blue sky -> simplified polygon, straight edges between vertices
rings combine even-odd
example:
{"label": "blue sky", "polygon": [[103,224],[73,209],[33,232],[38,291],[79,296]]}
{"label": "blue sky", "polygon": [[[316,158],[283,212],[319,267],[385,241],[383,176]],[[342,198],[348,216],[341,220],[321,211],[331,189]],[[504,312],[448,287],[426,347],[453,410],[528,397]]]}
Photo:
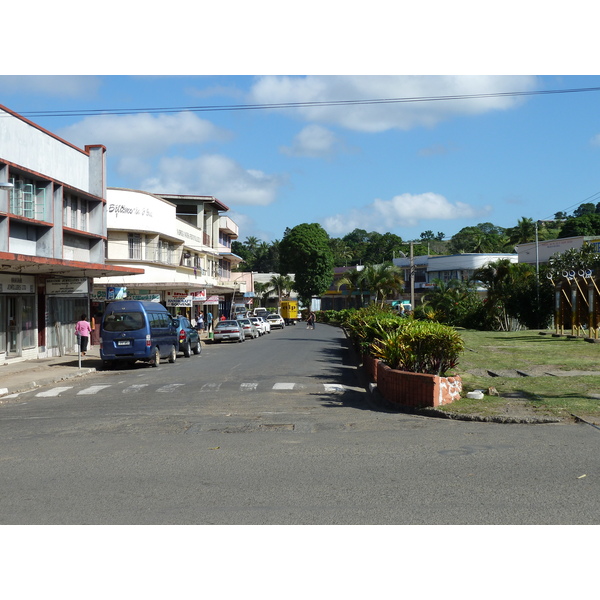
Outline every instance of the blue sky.
{"label": "blue sky", "polygon": [[[342,23],[332,7],[338,2],[303,5],[320,7],[319,19],[302,10],[291,17],[297,28],[274,28],[271,21],[247,28],[244,21],[261,15],[259,9],[236,3],[238,19],[225,32],[217,27],[203,29],[201,38],[184,34],[186,26],[168,11],[133,28],[114,22],[107,10],[87,21],[89,47],[60,36],[0,75],[0,103],[17,112],[127,109],[131,114],[82,114],[70,116],[30,116],[31,120],[79,146],[101,143],[107,147],[108,185],[156,192],[213,195],[227,205],[240,228],[240,241],[252,235],[269,242],[282,237],[286,228],[305,222],[318,222],[334,237],[341,237],[356,228],[397,234],[405,240],[417,239],[426,229],[450,237],[464,227],[484,222],[511,228],[521,218],[546,219],[561,211],[569,211],[600,192],[600,92],[481,97],[475,99],[246,110],[144,112],[138,109],[244,105],[497,94],[600,87],[600,76],[573,74],[573,66],[565,47],[591,59],[596,53],[579,51],[583,42],[593,47],[593,22],[575,10],[577,37],[569,39],[569,15],[548,12],[541,27],[538,13],[508,1],[501,15],[494,15],[495,30],[473,28],[473,21],[449,29],[445,20],[460,16],[460,8],[473,6],[460,0],[451,12],[445,3],[437,4],[437,20],[424,21],[426,32],[406,27],[407,17],[425,19],[429,7],[401,13],[404,27],[380,17],[375,32],[364,27],[370,16],[347,13]],[[172,34],[167,45],[152,38],[153,27]],[[531,61],[532,44],[527,18],[536,23],[535,59]],[[215,23],[227,11],[213,7],[207,10]],[[327,34],[332,18],[337,22],[336,38]],[[125,19],[140,18],[120,4]],[[519,20],[513,20],[509,8],[519,7]],[[116,38],[105,35],[109,26],[117,30]],[[592,72],[585,63],[576,73]],[[385,6],[376,0],[370,8]],[[49,15],[36,13],[41,22]],[[271,9],[281,4],[265,2]]]}
{"label": "blue sky", "polygon": [[[521,217],[544,219],[572,208],[600,191],[600,91],[466,100],[203,112],[184,110],[172,112],[62,116],[30,116],[34,122],[79,146],[101,143],[107,147],[108,185],[156,192],[213,195],[230,207],[232,217],[240,227],[240,240],[253,235],[268,242],[281,238],[285,229],[304,222],[318,222],[334,237],[341,237],[355,228],[396,234],[406,240],[417,239],[425,229],[451,236],[465,226],[487,221],[503,227],[513,227]],[[63,76],[0,76],[0,103],[21,114],[36,111],[168,108],[266,104],[522,92],[600,87],[600,76],[101,76]]]}

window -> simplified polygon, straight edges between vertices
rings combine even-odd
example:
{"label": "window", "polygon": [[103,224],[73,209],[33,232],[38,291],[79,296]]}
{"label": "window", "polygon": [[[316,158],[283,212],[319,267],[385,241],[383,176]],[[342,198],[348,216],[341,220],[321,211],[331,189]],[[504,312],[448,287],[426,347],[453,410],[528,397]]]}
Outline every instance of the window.
{"label": "window", "polygon": [[103,326],[105,330],[110,332],[127,331],[135,331],[144,327],[145,320],[143,313],[136,311],[131,311],[129,312],[118,312],[109,314],[105,318]]}
{"label": "window", "polygon": [[89,208],[88,201],[67,193],[63,199],[63,226],[84,231],[88,231],[88,218]]}
{"label": "window", "polygon": [[129,259],[136,260],[142,260],[142,238],[140,234],[130,233],[128,235],[128,243]]}
{"label": "window", "polygon": [[164,262],[166,258],[167,246],[166,242],[162,241],[164,240],[159,240],[157,245],[155,257],[155,261],[160,262]]}
{"label": "window", "polygon": [[47,208],[46,203],[46,185],[38,183],[30,179],[18,178],[11,178],[11,182],[14,186],[10,193],[10,212],[18,216],[45,221],[47,220],[46,213]]}

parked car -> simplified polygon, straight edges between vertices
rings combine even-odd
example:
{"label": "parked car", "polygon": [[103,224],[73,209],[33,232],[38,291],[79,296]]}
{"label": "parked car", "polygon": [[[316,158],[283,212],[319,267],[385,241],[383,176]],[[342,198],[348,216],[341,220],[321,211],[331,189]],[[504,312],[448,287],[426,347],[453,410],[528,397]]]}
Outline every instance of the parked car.
{"label": "parked car", "polygon": [[282,330],[285,326],[285,322],[281,315],[277,314],[270,314],[267,318],[271,326],[271,328],[282,328]]}
{"label": "parked car", "polygon": [[270,324],[261,317],[250,317],[250,321],[255,325],[261,336],[267,334],[265,333],[270,333]]}
{"label": "parked car", "polygon": [[266,332],[270,334],[271,332],[271,325],[269,321],[264,317],[258,317],[264,324]]}
{"label": "parked car", "polygon": [[198,331],[194,328],[192,326],[189,320],[184,316],[180,315],[174,318],[178,321],[178,331],[179,343],[178,350],[183,352],[184,356],[189,358],[192,352],[196,355],[201,353],[201,343]]}
{"label": "parked car", "polygon": [[124,361],[132,363],[136,361],[144,361],[155,367],[159,365],[161,358],[168,358],[170,363],[174,363],[177,357],[178,337],[176,328],[178,323],[161,304],[152,302],[129,300],[120,300],[109,303],[106,307],[103,317],[101,328],[100,355],[104,367],[108,367],[118,361]]}
{"label": "parked car", "polygon": [[242,327],[244,332],[245,336],[251,339],[259,338],[260,334],[258,330],[249,318],[239,318],[238,321]]}
{"label": "parked car", "polygon": [[213,337],[214,342],[220,342],[226,340],[231,340],[239,342],[245,341],[245,335],[242,326],[237,320],[225,320],[217,322],[214,328]]}

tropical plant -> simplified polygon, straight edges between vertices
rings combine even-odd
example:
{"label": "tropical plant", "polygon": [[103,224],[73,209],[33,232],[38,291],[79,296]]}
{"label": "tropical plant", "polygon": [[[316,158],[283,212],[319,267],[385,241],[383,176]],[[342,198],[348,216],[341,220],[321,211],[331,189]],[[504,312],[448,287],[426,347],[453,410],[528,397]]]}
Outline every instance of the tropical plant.
{"label": "tropical plant", "polygon": [[346,290],[348,294],[346,297],[346,306],[347,308],[354,292],[359,291],[360,293],[360,305],[364,305],[363,294],[364,270],[353,269],[342,273],[342,275],[337,281],[337,290],[339,291],[342,286],[346,286]]}
{"label": "tropical plant", "polygon": [[266,301],[271,291],[271,287],[269,283],[265,282],[254,282],[254,291],[258,296],[260,298],[261,304],[266,304]]}
{"label": "tropical plant", "polygon": [[287,275],[273,275],[269,281],[269,284],[273,287],[269,290],[277,293],[278,301],[278,307],[281,303],[282,297],[288,295],[291,290],[293,289],[294,281],[292,278]]}
{"label": "tropical plant", "polygon": [[375,303],[383,306],[387,297],[391,295],[396,295],[402,291],[404,283],[400,269],[390,263],[384,263],[377,265],[369,265],[365,267],[363,279],[364,287],[373,294],[373,298]]}
{"label": "tropical plant", "polygon": [[543,282],[538,278],[534,266],[526,263],[513,263],[508,259],[501,259],[485,266],[475,271],[473,278],[481,282],[488,289],[485,304],[488,315],[495,320],[497,330],[508,331],[523,327],[542,327],[546,325],[553,311],[551,291],[547,281]]}
{"label": "tropical plant", "polygon": [[527,243],[535,240],[536,230],[536,224],[531,218],[523,217],[518,220],[517,226],[516,226],[507,230],[509,236],[509,240],[511,244],[515,245]]}
{"label": "tropical plant", "polygon": [[390,368],[404,371],[444,376],[457,365],[460,355],[464,349],[464,343],[461,337],[454,328],[439,323],[410,320],[405,320],[397,328],[384,331],[380,338],[375,340],[372,345],[372,354],[386,363]]}

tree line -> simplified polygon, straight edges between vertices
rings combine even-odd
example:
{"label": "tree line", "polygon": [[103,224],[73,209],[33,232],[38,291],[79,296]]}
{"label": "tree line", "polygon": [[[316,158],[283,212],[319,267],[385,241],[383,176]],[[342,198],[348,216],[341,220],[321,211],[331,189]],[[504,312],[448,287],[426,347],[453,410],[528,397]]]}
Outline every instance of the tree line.
{"label": "tree line", "polygon": [[[400,236],[390,233],[369,232],[357,228],[343,237],[331,237],[326,234],[327,244],[331,253],[334,267],[381,264],[403,256],[408,257],[412,248],[413,256],[470,253],[514,253],[516,245],[536,241],[536,228],[539,241],[569,237],[600,235],[600,203],[583,203],[569,215],[564,212],[556,213],[553,220],[537,221],[523,216],[514,227],[504,228],[487,222],[465,227],[447,240],[443,232],[423,231],[418,240],[403,240]],[[251,235],[244,242],[232,241],[232,251],[243,259],[238,271],[247,271],[281,273],[280,240],[265,242]],[[288,227],[284,233],[284,237],[291,231]]]}

